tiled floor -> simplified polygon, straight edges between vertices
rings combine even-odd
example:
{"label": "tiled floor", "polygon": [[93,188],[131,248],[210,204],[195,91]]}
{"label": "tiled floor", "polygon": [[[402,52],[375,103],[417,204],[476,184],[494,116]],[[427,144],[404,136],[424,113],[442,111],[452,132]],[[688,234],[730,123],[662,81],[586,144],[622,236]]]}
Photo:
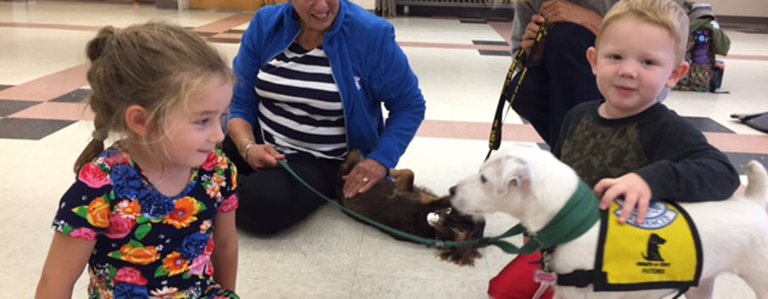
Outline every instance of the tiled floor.
{"label": "tiled floor", "polygon": [[[52,233],[49,227],[58,198],[73,181],[71,166],[90,136],[92,115],[79,103],[88,93],[84,48],[86,43],[102,25],[124,26],[153,19],[167,19],[194,30],[210,40],[231,59],[236,53],[241,35],[252,15],[203,11],[160,11],[149,5],[33,1],[29,2],[0,2],[0,161],[3,168],[0,177],[0,217],[4,228],[0,233],[4,245],[0,251],[0,292],[3,298],[30,298],[36,285]],[[242,235],[238,292],[246,298],[484,298],[488,282],[512,257],[494,249],[485,249],[483,259],[474,267],[459,267],[437,260],[432,249],[396,241],[374,229],[362,225],[330,207],[324,207],[303,223],[274,238],[262,239]],[[508,48],[510,24],[492,20],[463,20],[447,18],[399,18],[394,20],[398,38],[420,80],[421,87],[428,102],[427,119],[399,166],[411,168],[417,173],[417,183],[442,193],[460,178],[476,171],[486,152],[488,131],[502,82],[510,62]],[[741,171],[748,160],[757,158],[767,164],[768,136],[731,120],[729,114],[768,111],[768,37],[759,25],[735,24],[727,32],[732,40],[731,55],[723,59],[727,64],[723,86],[731,94],[673,93],[664,103],[694,122],[716,146],[725,151]],[[506,120],[505,141],[542,143],[535,132],[512,112]],[[756,298],[736,276],[723,276],[717,283],[716,298]],[[487,235],[497,234],[513,224],[514,220],[502,215],[490,215]],[[77,298],[85,298],[85,279],[81,279],[74,289]]]}

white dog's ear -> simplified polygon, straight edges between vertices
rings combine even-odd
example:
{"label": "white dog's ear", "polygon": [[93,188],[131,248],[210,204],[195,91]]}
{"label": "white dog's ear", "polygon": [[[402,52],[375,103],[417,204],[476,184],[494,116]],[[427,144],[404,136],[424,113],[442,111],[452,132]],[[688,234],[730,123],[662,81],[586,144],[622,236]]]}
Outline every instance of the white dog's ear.
{"label": "white dog's ear", "polygon": [[501,165],[501,177],[502,179],[497,187],[498,196],[503,196],[512,189],[516,188],[526,190],[530,187],[530,172],[526,163],[521,160],[512,158],[507,158],[502,161]]}

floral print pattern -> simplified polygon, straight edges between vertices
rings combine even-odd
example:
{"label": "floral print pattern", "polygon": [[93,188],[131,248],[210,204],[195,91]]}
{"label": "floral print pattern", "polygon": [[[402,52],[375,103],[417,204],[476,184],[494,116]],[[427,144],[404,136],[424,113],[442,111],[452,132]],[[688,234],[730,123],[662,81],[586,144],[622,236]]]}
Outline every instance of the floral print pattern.
{"label": "floral print pattern", "polygon": [[174,197],[165,196],[153,187],[130,157],[116,145],[108,149],[94,161],[84,166],[78,174],[77,180],[62,198],[59,209],[53,223],[53,229],[68,236],[96,242],[89,264],[90,282],[88,288],[89,298],[237,298],[236,294],[223,289],[211,279],[214,271],[211,258],[214,248],[213,236],[214,218],[217,213],[233,212],[238,206],[236,175],[237,170],[220,150],[212,152],[204,164],[194,170],[187,187],[182,193]]}

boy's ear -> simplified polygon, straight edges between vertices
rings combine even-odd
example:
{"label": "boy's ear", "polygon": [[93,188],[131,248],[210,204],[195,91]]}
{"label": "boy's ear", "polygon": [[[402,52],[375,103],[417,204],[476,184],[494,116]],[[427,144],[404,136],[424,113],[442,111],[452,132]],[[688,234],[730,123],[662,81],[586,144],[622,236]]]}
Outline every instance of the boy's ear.
{"label": "boy's ear", "polygon": [[591,47],[587,50],[586,55],[592,69],[592,73],[596,76],[597,58],[597,51],[595,47]]}
{"label": "boy's ear", "polygon": [[142,138],[146,138],[149,132],[148,125],[149,112],[145,108],[138,105],[131,105],[126,109],[125,113],[125,117],[126,123],[129,129]]}
{"label": "boy's ear", "polygon": [[673,88],[682,77],[686,74],[687,74],[690,67],[688,63],[686,61],[682,61],[673,71],[668,80],[666,84],[666,87]]}

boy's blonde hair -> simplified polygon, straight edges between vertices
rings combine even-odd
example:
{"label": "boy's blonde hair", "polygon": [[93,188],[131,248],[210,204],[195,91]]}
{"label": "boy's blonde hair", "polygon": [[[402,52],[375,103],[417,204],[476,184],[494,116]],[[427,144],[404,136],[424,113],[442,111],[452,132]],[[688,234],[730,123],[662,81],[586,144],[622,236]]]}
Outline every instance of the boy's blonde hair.
{"label": "boy's blonde hair", "polygon": [[[235,78],[227,63],[218,51],[212,47],[196,34],[179,26],[161,22],[151,22],[144,24],[131,26],[121,30],[110,26],[102,28],[95,37],[87,44],[86,53],[91,65],[87,74],[87,79],[92,89],[92,93],[87,102],[94,113],[94,138],[83,151],[75,164],[75,172],[99,155],[104,149],[104,139],[112,132],[124,135],[121,146],[136,142],[150,143],[154,140],[139,140],[127,127],[125,113],[130,106],[139,105],[149,112],[147,123],[150,135],[156,140],[167,135],[166,120],[171,110],[187,107],[193,95],[216,81],[223,82],[234,82]],[[158,157],[168,157],[163,153],[152,153]]]}
{"label": "boy's blonde hair", "polygon": [[628,17],[633,17],[643,22],[658,26],[667,31],[674,39],[677,47],[676,51],[677,63],[681,62],[687,47],[687,42],[689,34],[689,18],[681,6],[675,2],[670,0],[622,0],[615,4],[608,12],[603,20],[597,35],[595,46],[599,45],[601,40],[602,34],[611,24],[618,20]]}

